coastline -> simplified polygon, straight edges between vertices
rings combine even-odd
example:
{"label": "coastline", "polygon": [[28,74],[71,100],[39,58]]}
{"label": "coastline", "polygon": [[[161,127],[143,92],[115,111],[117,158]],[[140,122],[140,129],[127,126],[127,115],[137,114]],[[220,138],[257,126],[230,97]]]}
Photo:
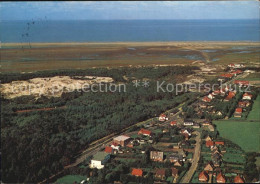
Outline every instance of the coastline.
{"label": "coastline", "polygon": [[[148,46],[152,46],[150,45],[157,46],[163,46],[167,45],[170,46],[174,46],[178,45],[181,46],[189,44],[200,45],[220,45],[224,46],[235,45],[245,45],[260,46],[260,41],[169,41],[165,42],[161,41],[155,42],[157,41],[147,42],[122,42],[118,41],[120,42],[45,42],[33,42],[29,44],[32,46],[87,46],[96,45],[94,46],[101,45],[123,45]],[[3,47],[18,46],[28,46],[29,43],[1,43],[2,48]]]}

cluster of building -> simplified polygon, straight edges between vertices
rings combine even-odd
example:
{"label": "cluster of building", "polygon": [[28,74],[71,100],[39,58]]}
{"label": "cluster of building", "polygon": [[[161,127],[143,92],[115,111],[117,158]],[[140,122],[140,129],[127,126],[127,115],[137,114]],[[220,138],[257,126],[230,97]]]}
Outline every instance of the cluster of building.
{"label": "cluster of building", "polygon": [[234,118],[235,117],[241,118],[242,116],[243,110],[245,111],[247,107],[249,107],[251,104],[251,102],[253,95],[249,93],[244,93],[241,101],[238,102],[237,107],[235,110],[234,114]]}
{"label": "cluster of building", "polygon": [[[198,177],[199,181],[202,182],[210,182],[212,181],[212,177],[216,177],[216,182],[219,183],[226,183],[227,181],[225,176],[222,172],[220,167],[221,165],[223,153],[225,153],[225,150],[221,151],[219,150],[218,146],[224,146],[225,143],[222,141],[213,141],[213,139],[209,136],[208,135],[205,139],[206,143],[205,142],[206,147],[210,148],[211,150],[211,161],[207,163],[208,164],[204,167],[203,171],[201,171]],[[244,183],[245,181],[242,175],[237,174],[237,175],[234,179],[234,183]]]}

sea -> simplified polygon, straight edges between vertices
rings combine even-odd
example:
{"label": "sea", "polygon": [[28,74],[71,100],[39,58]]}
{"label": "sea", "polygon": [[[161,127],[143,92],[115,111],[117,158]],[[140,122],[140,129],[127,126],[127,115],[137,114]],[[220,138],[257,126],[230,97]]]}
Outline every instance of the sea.
{"label": "sea", "polygon": [[2,43],[47,42],[130,42],[145,42],[168,41],[252,41],[257,42],[260,38],[259,30],[260,26],[259,19],[241,20],[58,20],[52,20],[41,19],[37,20],[17,21],[0,21],[0,40]]}

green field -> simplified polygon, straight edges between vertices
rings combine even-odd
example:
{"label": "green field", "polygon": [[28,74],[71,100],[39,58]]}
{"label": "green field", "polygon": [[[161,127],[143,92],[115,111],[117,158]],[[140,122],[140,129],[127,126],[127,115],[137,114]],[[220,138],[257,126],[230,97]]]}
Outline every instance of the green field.
{"label": "green field", "polygon": [[55,183],[62,184],[71,184],[75,182],[75,180],[78,184],[79,183],[83,180],[86,180],[86,177],[81,175],[65,175],[67,176],[63,176],[63,177],[58,179]]}
{"label": "green field", "polygon": [[259,94],[257,98],[254,102],[253,107],[247,118],[249,120],[255,120],[260,121],[260,112],[259,114],[260,108],[260,96]]}
{"label": "green field", "polygon": [[260,139],[259,135],[260,131],[260,123],[258,122],[254,122],[236,121],[226,120],[223,120],[219,121],[214,121],[214,125],[215,123],[220,134],[220,136],[230,140],[240,146],[244,151],[249,152],[251,151],[260,152],[260,143],[259,139]]}

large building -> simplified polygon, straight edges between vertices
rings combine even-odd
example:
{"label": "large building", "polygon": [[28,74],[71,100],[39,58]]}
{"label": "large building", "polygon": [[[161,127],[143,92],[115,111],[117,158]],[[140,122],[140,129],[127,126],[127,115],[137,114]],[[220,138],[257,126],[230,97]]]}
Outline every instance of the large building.
{"label": "large building", "polygon": [[130,141],[130,137],[125,135],[121,135],[113,139],[113,142],[117,144],[122,146],[122,147],[126,146],[129,142]]}
{"label": "large building", "polygon": [[104,164],[110,159],[110,154],[109,154],[105,152],[97,152],[93,157],[91,161],[90,168],[95,168],[100,169],[104,168]]}

